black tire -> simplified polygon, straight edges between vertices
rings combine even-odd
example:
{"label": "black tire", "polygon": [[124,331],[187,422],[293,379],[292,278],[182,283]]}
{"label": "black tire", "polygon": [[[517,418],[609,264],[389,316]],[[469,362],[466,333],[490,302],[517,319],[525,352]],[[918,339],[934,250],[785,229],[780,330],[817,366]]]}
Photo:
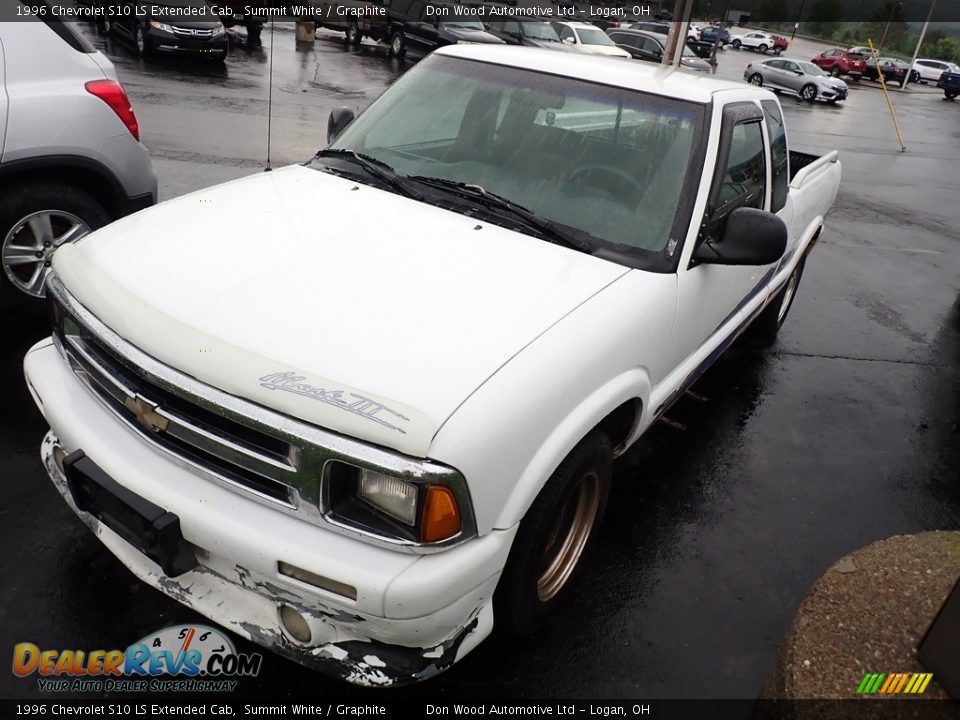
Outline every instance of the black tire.
{"label": "black tire", "polygon": [[[511,634],[524,636],[532,634],[545,625],[571,586],[571,579],[579,573],[595,538],[606,507],[612,471],[612,450],[608,437],[595,430],[580,442],[561,463],[544,486],[521,522],[494,597],[496,624]],[[583,525],[577,522],[581,508],[595,507],[589,529],[579,542],[569,540],[574,534],[572,528]],[[553,571],[549,557],[569,557],[568,545],[583,549],[571,563],[560,563],[566,572]]]}
{"label": "black tire", "polygon": [[782,48],[776,47],[778,48],[774,48],[774,52],[773,50],[775,56],[779,56],[782,52]]}
{"label": "black tire", "polygon": [[947,90],[945,93],[945,100],[954,100],[960,93],[960,91],[954,91]]}
{"label": "black tire", "polygon": [[348,45],[357,46],[361,44],[362,38],[362,33],[360,30],[359,25],[355,22],[351,22],[348,26],[345,35],[345,40]]}
{"label": "black tire", "polygon": [[768,46],[766,44],[763,44],[759,45],[758,50],[761,54],[766,54],[768,50]]}
{"label": "black tire", "polygon": [[401,58],[405,55],[407,51],[404,33],[400,30],[396,30],[390,35],[389,44],[389,54],[394,57]]}
{"label": "black tire", "polygon": [[771,345],[776,339],[778,334],[790,311],[802,278],[806,258],[803,257],[784,286],[769,304],[753,322],[749,329],[750,336],[762,346]]}
{"label": "black tire", "polygon": [[44,304],[18,288],[10,275],[14,275],[21,284],[26,284],[32,267],[24,265],[7,265],[9,247],[26,245],[34,240],[33,233],[20,223],[33,214],[48,211],[78,218],[91,231],[108,224],[112,218],[106,209],[92,197],[75,187],[53,183],[39,182],[16,187],[6,186],[0,194],[0,296],[9,303],[38,308]]}
{"label": "black tire", "polygon": [[841,76],[841,72],[839,68],[835,66],[830,70],[830,75],[835,78],[839,78]]}
{"label": "black tire", "polygon": [[748,78],[748,82],[752,85],[759,87],[762,87],[763,83],[763,79],[761,73],[754,73]]}
{"label": "black tire", "polygon": [[815,101],[817,93],[817,89],[815,85],[811,84],[807,84],[802,87],[800,93],[800,97],[807,102],[812,103]]}
{"label": "black tire", "polygon": [[146,34],[142,23],[137,22],[134,26],[134,45],[138,55],[141,57],[146,57],[150,55],[150,49]]}
{"label": "black tire", "polygon": [[733,40],[730,44],[734,49],[739,50],[740,50],[741,46],[741,41],[739,40]]}

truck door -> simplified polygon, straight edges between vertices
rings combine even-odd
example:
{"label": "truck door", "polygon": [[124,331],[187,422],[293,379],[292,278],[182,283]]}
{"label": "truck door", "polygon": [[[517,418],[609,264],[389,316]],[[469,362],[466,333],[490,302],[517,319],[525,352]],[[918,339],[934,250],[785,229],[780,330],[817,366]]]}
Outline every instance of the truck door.
{"label": "truck door", "polygon": [[[678,310],[672,359],[674,367],[694,357],[722,349],[744,319],[744,309],[762,293],[776,266],[756,266],[699,264],[692,260],[678,271]],[[717,164],[714,168],[710,194],[697,243],[713,237],[721,242],[727,216],[736,208],[747,207],[769,210],[770,164],[764,129],[762,110],[752,101],[728,104],[723,110]]]}

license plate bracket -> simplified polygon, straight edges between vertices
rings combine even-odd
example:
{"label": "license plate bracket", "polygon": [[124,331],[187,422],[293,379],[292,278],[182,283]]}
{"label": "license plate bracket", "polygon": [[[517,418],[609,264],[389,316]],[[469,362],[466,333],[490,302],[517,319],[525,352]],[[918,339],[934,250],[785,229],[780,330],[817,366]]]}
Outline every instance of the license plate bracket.
{"label": "license plate bracket", "polygon": [[84,454],[82,450],[77,450],[65,458],[63,464],[69,490],[77,507],[92,515],[160,566],[168,577],[176,577],[196,567],[198,563],[192,548],[183,538],[178,516],[141,497],[119,484]]}

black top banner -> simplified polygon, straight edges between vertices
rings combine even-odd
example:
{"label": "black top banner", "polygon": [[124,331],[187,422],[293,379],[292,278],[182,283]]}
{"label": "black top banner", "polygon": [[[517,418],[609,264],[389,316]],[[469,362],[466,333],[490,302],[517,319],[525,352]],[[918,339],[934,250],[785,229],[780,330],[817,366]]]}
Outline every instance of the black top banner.
{"label": "black top banner", "polygon": [[[84,22],[125,19],[199,21],[228,17],[236,19],[283,22],[312,21],[326,26],[355,22],[411,22],[456,23],[466,19],[487,22],[509,19],[524,21],[569,20],[605,23],[656,20],[670,21],[677,8],[671,0],[646,3],[594,0],[588,3],[563,0],[353,0],[68,0],[9,0],[0,4],[0,22],[56,18]],[[695,20],[740,26],[771,25],[786,31],[798,23],[818,35],[842,32],[844,24],[901,25],[901,32],[912,32],[928,18],[943,34],[960,36],[960,0],[693,0],[692,16]]]}

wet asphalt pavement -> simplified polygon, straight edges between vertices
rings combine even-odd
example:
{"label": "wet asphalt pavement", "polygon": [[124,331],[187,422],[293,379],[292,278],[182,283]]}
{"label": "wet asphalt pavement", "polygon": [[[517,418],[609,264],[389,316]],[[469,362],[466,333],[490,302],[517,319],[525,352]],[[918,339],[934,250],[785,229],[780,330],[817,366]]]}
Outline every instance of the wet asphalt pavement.
{"label": "wet asphalt pavement", "polygon": [[[960,527],[960,384],[957,373],[960,344],[960,255],[957,248],[960,184],[960,103],[947,103],[936,90],[921,88],[893,95],[909,148],[902,154],[877,84],[854,84],[845,107],[810,106],[783,99],[792,147],[812,152],[841,151],[844,178],[838,200],[808,264],[793,311],[776,344],[763,352],[740,342],[695,386],[706,402],[686,398],[670,414],[686,431],[659,425],[622,461],[597,552],[570,603],[548,630],[521,642],[495,635],[443,676],[420,686],[384,693],[345,686],[268,653],[260,677],[241,683],[237,696],[290,698],[422,696],[435,699],[513,697],[599,697],[680,698],[756,696],[792,617],[810,584],[840,556],[875,540],[899,533]],[[66,508],[40,468],[38,446],[46,427],[23,386],[21,356],[45,331],[27,318],[2,317],[0,406],[0,583],[0,654],[25,639],[49,648],[122,648],[151,631],[200,617],[137,581]],[[113,58],[134,105],[160,177],[162,199],[261,169],[265,158],[270,32],[264,31],[264,52],[234,50],[225,69],[137,60],[129,48],[84,29]],[[323,33],[314,45],[296,49],[290,28],[274,36],[273,164],[303,161],[324,144],[327,113],[338,104],[361,109],[411,64],[386,58],[385,47],[368,43],[350,50],[335,35]],[[39,697],[35,680],[18,680],[1,660],[0,697]],[[721,55],[720,77],[740,78],[751,53],[728,51]],[[813,46],[799,41],[795,54],[809,59]],[[258,650],[238,638],[241,651]]]}

